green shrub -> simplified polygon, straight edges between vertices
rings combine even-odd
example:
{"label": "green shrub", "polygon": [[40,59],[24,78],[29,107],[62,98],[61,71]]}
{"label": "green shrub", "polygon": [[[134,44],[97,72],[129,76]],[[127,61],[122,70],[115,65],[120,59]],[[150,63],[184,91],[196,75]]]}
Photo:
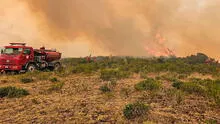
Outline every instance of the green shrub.
{"label": "green shrub", "polygon": [[102,86],[98,89],[104,93],[109,92],[111,92],[111,88],[110,90],[109,86],[107,86],[106,84]]}
{"label": "green shrub", "polygon": [[73,67],[72,72],[73,73],[91,73],[97,70],[98,68],[97,64],[95,63],[87,63],[83,64],[79,64]]}
{"label": "green shrub", "polygon": [[0,98],[6,97],[13,98],[18,97],[16,98],[24,96],[29,95],[29,92],[27,90],[19,88],[8,86],[10,87],[4,87],[0,88]]}
{"label": "green shrub", "polygon": [[184,83],[180,81],[177,81],[173,82],[172,86],[178,89],[180,89],[183,84]]}
{"label": "green shrub", "polygon": [[123,113],[126,118],[129,119],[133,119],[144,115],[148,112],[149,108],[149,105],[144,104],[139,102],[135,102],[137,103],[131,104],[126,105],[124,109],[123,108]]}
{"label": "green shrub", "polygon": [[19,80],[23,83],[30,83],[34,81],[32,78],[22,78]]}
{"label": "green shrub", "polygon": [[191,94],[194,93],[200,95],[205,95],[206,93],[206,88],[205,87],[198,84],[197,83],[187,82],[186,82],[177,81],[173,83],[172,86],[183,91],[187,92]]}
{"label": "green shrub", "polygon": [[158,90],[160,88],[161,84],[157,81],[153,79],[149,78],[150,79],[147,79],[143,81],[142,81],[135,85],[135,89],[139,91],[148,90],[152,90],[150,91],[154,90]]}
{"label": "green shrub", "polygon": [[199,95],[208,96],[209,98],[213,98],[218,105],[220,105],[220,80],[214,80],[206,79],[204,80],[196,78],[191,78],[190,81],[192,82],[185,82],[177,81],[173,83],[173,87],[174,87],[183,91],[190,93],[198,94]]}
{"label": "green shrub", "polygon": [[118,69],[103,69],[102,71],[101,69],[101,74],[100,78],[105,81],[111,81],[113,79],[120,79],[129,77],[129,73],[127,72],[121,71]]}
{"label": "green shrub", "polygon": [[49,80],[52,82],[58,82],[59,80],[55,77],[54,77]]}
{"label": "green shrub", "polygon": [[202,86],[198,84],[189,82],[185,82],[187,83],[182,83],[184,84],[180,86],[180,89],[186,92],[191,93],[197,94],[200,95],[205,95],[206,94],[206,90],[205,87]]}
{"label": "green shrub", "polygon": [[220,80],[217,80],[207,83],[206,88],[207,88],[207,92],[208,96],[213,97],[211,98],[215,98],[214,99],[218,106],[219,104],[220,106]]}

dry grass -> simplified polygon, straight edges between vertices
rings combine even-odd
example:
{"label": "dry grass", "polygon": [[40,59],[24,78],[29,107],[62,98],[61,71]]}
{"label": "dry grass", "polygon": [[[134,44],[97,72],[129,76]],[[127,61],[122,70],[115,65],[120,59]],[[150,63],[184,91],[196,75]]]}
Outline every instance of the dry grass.
{"label": "dry grass", "polygon": [[[113,123],[187,123],[204,123],[210,120],[213,120],[220,124],[220,110],[213,101],[197,94],[190,94],[186,95],[183,93],[172,88],[172,80],[160,78],[163,87],[159,90],[154,92],[144,91],[136,91],[134,85],[144,80],[144,79],[136,75],[126,79],[118,80],[116,84],[111,88],[111,92],[107,93],[100,92],[100,87],[110,82],[101,80],[99,75],[72,74],[66,77],[59,78],[59,82],[49,81],[56,75],[50,72],[49,72],[51,76],[38,79],[36,78],[34,82],[26,84],[20,82],[19,76],[0,76],[0,86],[12,86],[24,88],[29,91],[30,95],[19,98],[0,98],[0,123],[100,123],[104,122]],[[141,118],[136,118],[129,120],[124,117],[123,112],[124,107],[128,104],[137,102],[139,101],[150,106],[149,112]],[[54,89],[53,92],[47,92],[50,88]],[[160,76],[162,75],[154,74],[155,76]],[[49,74],[40,74],[44,76]]]}

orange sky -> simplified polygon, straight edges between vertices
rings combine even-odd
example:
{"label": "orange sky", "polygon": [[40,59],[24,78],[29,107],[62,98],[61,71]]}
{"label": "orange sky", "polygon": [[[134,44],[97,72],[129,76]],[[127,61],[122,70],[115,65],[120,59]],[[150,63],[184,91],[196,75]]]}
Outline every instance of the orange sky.
{"label": "orange sky", "polygon": [[[65,57],[76,56],[85,56],[89,54],[110,55],[108,54],[119,55],[146,56],[151,55],[145,50],[146,46],[151,49],[162,50],[161,47],[172,49],[178,56],[184,56],[197,53],[195,52],[202,52],[219,59],[220,47],[220,37],[219,33],[220,19],[220,2],[217,0],[208,1],[208,0],[148,0],[118,0],[120,1],[107,0],[103,1],[97,0],[87,1],[89,0],[67,0],[63,1],[59,0],[0,0],[0,39],[1,45],[7,44],[13,41],[25,42],[36,47],[43,45],[50,48],[56,48],[63,52]],[[162,46],[154,39],[158,31],[166,40]]]}

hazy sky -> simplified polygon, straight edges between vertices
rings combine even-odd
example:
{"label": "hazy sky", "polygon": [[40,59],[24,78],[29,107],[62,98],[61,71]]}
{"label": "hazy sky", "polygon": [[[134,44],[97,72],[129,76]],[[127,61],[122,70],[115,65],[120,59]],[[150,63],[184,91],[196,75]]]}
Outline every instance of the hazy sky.
{"label": "hazy sky", "polygon": [[0,41],[1,45],[8,44],[8,42],[13,42],[17,41],[22,42],[26,42],[31,45],[38,47],[42,45],[50,48],[54,47],[63,52],[65,56],[84,56],[89,54],[110,55],[108,54],[119,55],[147,56],[153,53],[163,55],[164,51],[166,53],[167,48],[174,51],[179,56],[184,56],[196,53],[197,52],[202,52],[219,59],[220,48],[219,50],[220,42],[219,28],[220,26],[220,1],[218,0],[133,0],[51,0],[0,0]]}

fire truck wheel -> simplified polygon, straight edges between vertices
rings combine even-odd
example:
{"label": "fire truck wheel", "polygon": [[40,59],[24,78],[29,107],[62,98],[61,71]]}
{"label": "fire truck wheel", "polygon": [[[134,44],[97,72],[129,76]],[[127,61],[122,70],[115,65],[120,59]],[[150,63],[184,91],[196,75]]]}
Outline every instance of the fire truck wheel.
{"label": "fire truck wheel", "polygon": [[61,68],[61,64],[59,63],[55,63],[54,68],[55,71],[59,70]]}
{"label": "fire truck wheel", "polygon": [[27,71],[30,72],[34,72],[36,70],[36,66],[33,64],[29,64],[27,68]]}

